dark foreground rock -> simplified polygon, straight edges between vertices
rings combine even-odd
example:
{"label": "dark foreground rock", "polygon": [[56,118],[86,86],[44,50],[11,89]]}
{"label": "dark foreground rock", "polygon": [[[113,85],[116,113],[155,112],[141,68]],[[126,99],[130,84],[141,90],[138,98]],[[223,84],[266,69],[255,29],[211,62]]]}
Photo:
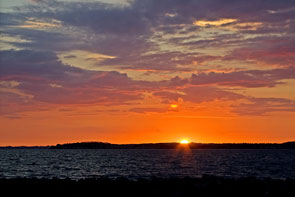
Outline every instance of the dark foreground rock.
{"label": "dark foreground rock", "polygon": [[284,180],[264,179],[249,178],[231,179],[219,177],[205,176],[202,178],[177,178],[163,179],[155,178],[151,180],[146,180],[142,179],[135,181],[129,180],[124,178],[120,178],[113,180],[107,178],[74,180],[66,179],[30,179],[26,178],[12,179],[0,179],[0,189],[2,194],[4,194],[8,191],[7,196],[22,196],[26,195],[31,196],[110,196],[181,196],[249,196],[286,196],[295,197],[295,180],[291,179]]}

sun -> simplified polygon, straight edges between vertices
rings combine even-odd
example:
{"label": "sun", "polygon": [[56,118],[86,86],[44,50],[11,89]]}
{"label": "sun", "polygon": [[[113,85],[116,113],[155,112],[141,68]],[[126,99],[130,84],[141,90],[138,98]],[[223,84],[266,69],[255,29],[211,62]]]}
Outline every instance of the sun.
{"label": "sun", "polygon": [[184,139],[180,141],[180,144],[189,144],[190,142],[188,140]]}
{"label": "sun", "polygon": [[176,109],[174,108],[178,108],[178,104],[170,104],[170,107]]}

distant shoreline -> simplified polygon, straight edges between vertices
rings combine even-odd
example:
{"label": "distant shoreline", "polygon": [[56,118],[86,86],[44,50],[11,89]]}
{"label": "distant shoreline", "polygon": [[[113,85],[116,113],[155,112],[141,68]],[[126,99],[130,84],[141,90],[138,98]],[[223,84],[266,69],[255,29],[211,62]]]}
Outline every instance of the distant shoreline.
{"label": "distant shoreline", "polygon": [[12,146],[0,147],[0,149],[180,149],[237,149],[295,149],[295,141],[290,142],[280,143],[219,143],[221,144],[215,143],[194,143],[194,142],[187,144],[183,145],[175,142],[171,143],[155,143],[133,144],[114,144],[102,142],[84,142],[74,143],[58,144],[54,146]]}

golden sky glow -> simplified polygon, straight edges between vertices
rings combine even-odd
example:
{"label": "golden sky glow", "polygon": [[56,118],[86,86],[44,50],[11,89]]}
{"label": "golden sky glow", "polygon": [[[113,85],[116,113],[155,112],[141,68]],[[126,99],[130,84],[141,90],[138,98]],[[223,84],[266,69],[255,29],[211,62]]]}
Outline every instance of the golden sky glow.
{"label": "golden sky glow", "polygon": [[160,4],[153,0],[119,1],[92,0],[80,2],[69,0],[57,1],[6,1],[2,3],[0,26],[0,146],[9,145],[43,145],[83,141],[99,141],[118,143],[180,142],[180,138],[187,137],[190,142],[214,143],[233,142],[280,142],[295,140],[295,98],[294,1],[247,1],[237,0],[234,4],[229,1],[214,2],[210,0],[190,1],[185,2],[171,0]]}
{"label": "golden sky glow", "polygon": [[213,21],[203,20],[198,20],[194,22],[194,26],[195,25],[203,27],[210,25],[215,26],[219,26],[235,22],[236,20],[237,22],[237,19],[223,18],[218,20]]}
{"label": "golden sky glow", "polygon": [[29,18],[29,19],[25,21],[23,25],[20,25],[17,27],[22,28],[39,29],[52,28],[56,28],[61,27],[61,22],[57,20],[45,21],[40,20],[32,18]]}
{"label": "golden sky glow", "polygon": [[190,142],[188,140],[184,139],[180,141],[180,144],[189,144]]}
{"label": "golden sky glow", "polygon": [[170,107],[173,108],[178,108],[178,104],[170,104]]}

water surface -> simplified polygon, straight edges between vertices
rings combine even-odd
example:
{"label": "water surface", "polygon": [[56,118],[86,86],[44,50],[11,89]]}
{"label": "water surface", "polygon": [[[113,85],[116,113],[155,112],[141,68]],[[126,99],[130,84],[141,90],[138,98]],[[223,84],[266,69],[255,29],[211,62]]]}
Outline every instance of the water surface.
{"label": "water surface", "polygon": [[114,178],[123,176],[132,179],[158,177],[166,178],[171,177],[200,177],[205,174],[218,176],[233,177],[239,177],[254,176],[262,178],[267,177],[283,179],[286,178],[295,178],[295,150],[211,150],[192,150],[188,151],[180,150],[120,150],[116,149],[110,150],[105,149],[87,150],[58,150],[36,149],[32,150],[24,149],[2,149],[0,152],[0,178],[32,177],[41,178],[67,178],[76,179],[106,176],[104,177]]}

